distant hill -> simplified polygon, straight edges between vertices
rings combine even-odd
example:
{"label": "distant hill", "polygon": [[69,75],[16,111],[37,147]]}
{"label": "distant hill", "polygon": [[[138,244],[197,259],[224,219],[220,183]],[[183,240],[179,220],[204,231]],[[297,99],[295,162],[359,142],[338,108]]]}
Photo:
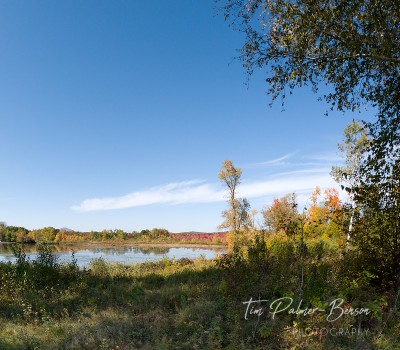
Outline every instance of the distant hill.
{"label": "distant hill", "polygon": [[69,228],[64,227],[62,228],[58,229],[61,231],[63,231],[70,232],[75,231]]}

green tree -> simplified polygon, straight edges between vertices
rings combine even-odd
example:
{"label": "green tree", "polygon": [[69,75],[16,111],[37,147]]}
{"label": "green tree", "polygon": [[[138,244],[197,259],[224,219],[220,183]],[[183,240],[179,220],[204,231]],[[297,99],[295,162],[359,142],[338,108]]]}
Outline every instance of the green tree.
{"label": "green tree", "polygon": [[322,96],[335,108],[341,110],[358,109],[362,103],[369,103],[378,107],[378,114],[394,109],[398,110],[400,95],[399,87],[400,42],[399,38],[400,2],[390,0],[301,0],[297,1],[285,0],[218,0],[226,18],[234,27],[245,34],[245,42],[241,49],[241,59],[249,74],[261,68],[266,74],[266,81],[270,87],[269,91],[273,97],[284,96],[286,91],[309,84],[317,91],[319,83],[323,82],[332,86],[332,92]]}
{"label": "green tree", "polygon": [[29,232],[30,239],[36,242],[52,242],[54,241],[59,230],[52,227],[47,227]]}
{"label": "green tree", "polygon": [[0,224],[0,241],[4,241],[5,237],[5,228],[7,227],[6,222],[1,221]]}
{"label": "green tree", "polygon": [[394,130],[390,125],[385,130],[386,137],[382,138],[382,128],[377,125],[353,122],[345,130],[344,142],[339,145],[339,150],[345,155],[346,163],[343,167],[333,167],[332,174],[335,178],[349,194],[350,202],[345,213],[350,216],[347,240],[352,242],[363,255],[365,268],[375,275],[380,282],[391,285],[400,290],[400,192],[400,177],[399,134],[390,135],[389,129]]}
{"label": "green tree", "polygon": [[[395,156],[381,153],[376,157],[368,156],[368,160],[363,163],[360,170],[360,183],[352,189],[354,193],[354,201],[357,215],[354,221],[352,233],[352,239],[357,247],[363,254],[367,268],[378,277],[378,280],[382,283],[395,287],[400,295],[400,170],[400,162],[398,145],[395,151]],[[377,148],[382,153],[381,144],[376,144],[373,138],[371,142],[373,147],[371,153],[375,153]]]}
{"label": "green tree", "polygon": [[367,158],[367,154],[370,143],[364,123],[352,120],[354,121],[345,128],[343,142],[338,145],[338,148],[340,152],[345,159],[345,165],[341,166],[332,166],[331,176],[348,192],[350,204],[350,217],[347,235],[347,244],[351,238],[351,234],[354,218],[355,205],[354,200],[354,192],[356,187],[360,185],[361,167]]}
{"label": "green tree", "polygon": [[117,230],[114,230],[113,234],[113,238],[116,239],[121,240],[125,240],[127,237],[127,233],[120,229],[115,229]]}
{"label": "green tree", "polygon": [[361,166],[366,157],[366,153],[370,143],[368,138],[367,131],[363,122],[353,120],[344,130],[344,138],[342,143],[338,144],[339,151],[345,159],[345,166],[333,166],[332,169],[331,174],[335,180],[339,183],[346,185],[350,188],[355,187],[359,181],[360,171]]}
{"label": "green tree", "polygon": [[17,242],[17,237],[23,238],[21,237],[26,237],[28,231],[27,229],[23,227],[10,226],[6,226],[2,228],[2,229],[4,236],[4,241],[9,242]]}
{"label": "green tree", "polygon": [[112,235],[112,234],[111,230],[107,230],[105,229],[101,231],[101,240],[106,240],[111,239]]}
{"label": "green tree", "polygon": [[170,234],[168,230],[161,228],[153,228],[148,234],[151,239],[165,238],[169,238],[170,236]]}

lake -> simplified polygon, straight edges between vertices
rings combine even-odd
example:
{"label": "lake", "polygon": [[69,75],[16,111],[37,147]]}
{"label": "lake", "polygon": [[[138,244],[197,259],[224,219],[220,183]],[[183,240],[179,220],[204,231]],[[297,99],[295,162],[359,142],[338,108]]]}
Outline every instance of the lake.
{"label": "lake", "polygon": [[[72,262],[72,251],[79,267],[87,267],[91,260],[102,257],[106,262],[135,263],[139,263],[147,261],[152,261],[161,259],[165,257],[172,259],[188,258],[193,259],[198,258],[202,255],[207,259],[212,259],[218,254],[222,254],[227,251],[222,247],[185,247],[181,246],[177,247],[157,245],[159,246],[123,246],[115,245],[111,246],[95,245],[84,245],[75,244],[73,245],[49,245],[57,257],[59,262]],[[16,261],[16,259],[13,253],[11,244],[0,244],[0,262]],[[27,258],[34,260],[37,255],[36,245],[25,245],[24,248]]]}

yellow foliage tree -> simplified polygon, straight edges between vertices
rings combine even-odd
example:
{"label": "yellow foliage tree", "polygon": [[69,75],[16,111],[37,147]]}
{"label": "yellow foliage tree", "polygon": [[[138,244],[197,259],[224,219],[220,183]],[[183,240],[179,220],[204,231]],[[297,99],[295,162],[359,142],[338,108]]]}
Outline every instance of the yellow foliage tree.
{"label": "yellow foliage tree", "polygon": [[251,220],[249,214],[250,204],[245,198],[236,198],[236,190],[241,181],[241,176],[242,172],[240,168],[236,168],[230,160],[225,160],[222,165],[221,169],[219,173],[219,178],[228,189],[228,209],[222,212],[222,216],[225,220],[219,226],[220,229],[229,229],[228,238],[228,251],[233,252],[238,252],[240,248],[245,242],[245,236],[242,231],[249,226]]}

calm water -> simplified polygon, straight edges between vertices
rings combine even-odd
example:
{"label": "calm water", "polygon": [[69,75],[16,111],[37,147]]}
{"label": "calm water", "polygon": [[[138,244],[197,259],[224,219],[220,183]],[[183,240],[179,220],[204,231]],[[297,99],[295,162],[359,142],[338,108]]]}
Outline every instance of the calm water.
{"label": "calm water", "polygon": [[[54,245],[50,245],[57,257],[59,262],[68,262],[72,261],[72,252],[74,252],[77,263],[80,267],[87,267],[91,260],[102,257],[105,260],[110,262],[137,263],[153,260],[158,260],[164,257],[179,259],[184,257],[194,259],[202,255],[207,259],[212,259],[218,254],[222,254],[226,251],[222,248],[199,248],[177,247],[149,246],[104,246]],[[0,245],[0,261],[6,262],[9,261],[15,261],[11,245],[6,244]],[[32,260],[36,259],[37,253],[35,245],[25,245],[24,249],[26,256]]]}

